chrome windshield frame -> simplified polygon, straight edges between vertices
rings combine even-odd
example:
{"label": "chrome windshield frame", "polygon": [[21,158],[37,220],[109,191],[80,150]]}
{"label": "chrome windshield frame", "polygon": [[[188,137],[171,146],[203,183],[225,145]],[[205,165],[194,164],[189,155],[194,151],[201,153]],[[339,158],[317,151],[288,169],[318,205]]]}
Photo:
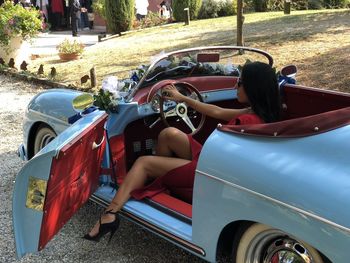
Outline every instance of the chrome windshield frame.
{"label": "chrome windshield frame", "polygon": [[207,47],[201,47],[185,49],[175,51],[167,53],[159,57],[151,63],[144,75],[143,75],[141,79],[126,98],[126,101],[131,101],[137,91],[142,85],[146,79],[148,75],[153,69],[158,62],[168,57],[178,54],[189,52],[205,50],[220,50],[218,49],[225,50],[229,50],[248,51],[255,52],[265,56],[268,60],[270,66],[273,66],[273,60],[272,56],[268,53],[259,49],[246,47],[242,46],[209,46]]}

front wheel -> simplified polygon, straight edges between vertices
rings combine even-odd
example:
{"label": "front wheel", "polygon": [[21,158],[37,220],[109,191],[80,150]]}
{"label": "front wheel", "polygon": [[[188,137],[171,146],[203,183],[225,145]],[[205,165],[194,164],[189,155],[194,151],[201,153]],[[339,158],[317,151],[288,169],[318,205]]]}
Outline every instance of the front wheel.
{"label": "front wheel", "polygon": [[43,148],[49,143],[57,136],[53,129],[46,125],[42,124],[43,125],[40,125],[36,133],[34,143],[34,155],[35,155]]}
{"label": "front wheel", "polygon": [[280,230],[261,224],[256,223],[249,227],[243,234],[239,242],[236,254],[236,263],[304,263],[324,263],[319,253],[312,247],[306,243],[292,237]]}

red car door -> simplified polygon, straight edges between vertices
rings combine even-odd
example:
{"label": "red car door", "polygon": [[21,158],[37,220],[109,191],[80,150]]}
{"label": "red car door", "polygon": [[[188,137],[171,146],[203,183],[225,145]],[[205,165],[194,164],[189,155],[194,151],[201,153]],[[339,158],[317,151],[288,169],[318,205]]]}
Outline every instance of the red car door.
{"label": "red car door", "polygon": [[17,253],[19,257],[27,253],[43,249],[52,238],[87,200],[93,192],[97,190],[102,158],[106,143],[104,126],[107,114],[99,113],[86,117],[63,132],[51,143],[44,148],[39,154],[25,165],[17,176],[13,199],[13,216]]}

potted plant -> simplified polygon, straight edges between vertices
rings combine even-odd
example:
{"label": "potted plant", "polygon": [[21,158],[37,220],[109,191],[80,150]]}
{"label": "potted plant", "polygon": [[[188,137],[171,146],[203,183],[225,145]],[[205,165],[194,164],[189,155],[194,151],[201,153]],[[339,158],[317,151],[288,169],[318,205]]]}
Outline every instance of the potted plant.
{"label": "potted plant", "polygon": [[74,39],[75,40],[71,40],[66,38],[56,47],[58,51],[58,54],[61,60],[67,61],[70,60],[78,59],[83,52],[84,50],[84,45],[80,42]]}
{"label": "potted plant", "polygon": [[42,29],[42,22],[40,18],[40,12],[33,8],[25,8],[18,4],[14,4],[13,1],[5,1],[0,7],[0,55],[5,61],[10,58],[15,58],[16,64],[21,62],[20,59],[22,57],[28,56],[28,50],[22,50],[22,47],[25,42],[36,36]]}

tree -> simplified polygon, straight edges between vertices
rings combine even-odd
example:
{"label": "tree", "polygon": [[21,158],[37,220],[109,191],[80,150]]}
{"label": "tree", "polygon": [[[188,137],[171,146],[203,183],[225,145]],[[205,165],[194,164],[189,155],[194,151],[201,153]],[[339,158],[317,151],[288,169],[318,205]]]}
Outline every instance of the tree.
{"label": "tree", "polygon": [[198,13],[202,3],[202,0],[173,0],[172,4],[173,10],[173,15],[176,21],[185,21],[185,13],[184,8],[187,8],[188,6],[190,13],[190,19],[196,19],[198,15]]}
{"label": "tree", "polygon": [[109,32],[115,34],[119,34],[130,29],[132,25],[132,22],[134,18],[134,0],[105,0],[105,9],[107,21],[107,25]]}
{"label": "tree", "polygon": [[243,0],[237,0],[237,46],[242,46],[244,45],[243,38],[243,25],[244,21],[243,10]]}
{"label": "tree", "polygon": [[255,0],[253,1],[254,5],[254,8],[256,12],[266,12],[267,10],[268,1],[266,0]]}

